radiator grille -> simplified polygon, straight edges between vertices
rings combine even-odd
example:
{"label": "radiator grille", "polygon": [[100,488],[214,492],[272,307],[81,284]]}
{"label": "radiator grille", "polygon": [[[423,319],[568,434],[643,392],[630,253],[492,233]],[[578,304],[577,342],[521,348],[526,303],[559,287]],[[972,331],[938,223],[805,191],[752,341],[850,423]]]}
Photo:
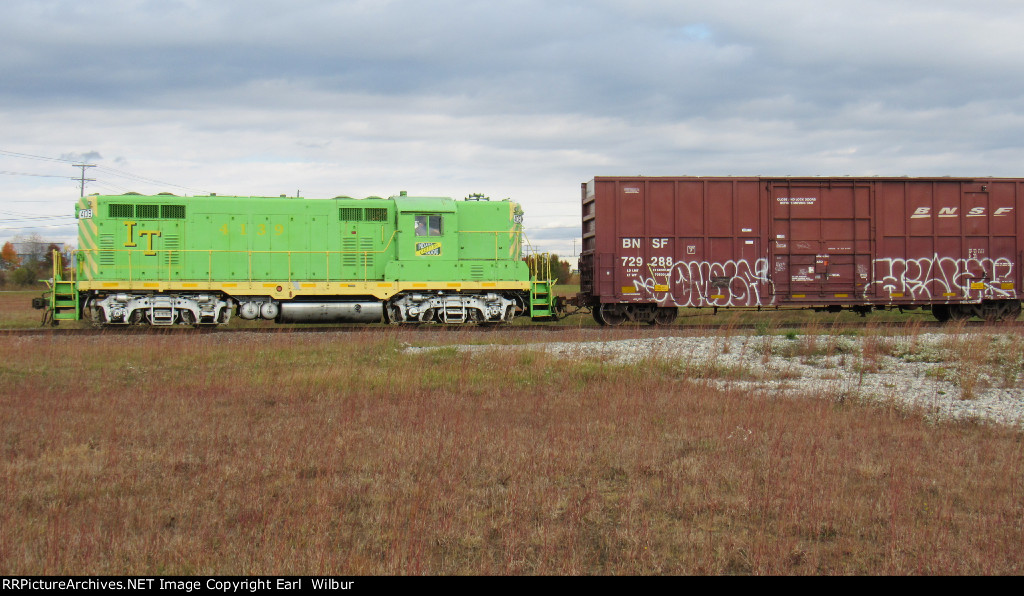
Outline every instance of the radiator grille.
{"label": "radiator grille", "polygon": [[132,218],[134,215],[133,205],[129,204],[109,204],[109,217],[114,218]]}
{"label": "radiator grille", "polygon": [[99,237],[99,245],[100,249],[98,261],[101,266],[113,266],[115,263],[115,254],[114,250],[115,242],[112,234],[101,234]]}
{"label": "radiator grille", "polygon": [[160,205],[150,205],[138,204],[136,207],[136,217],[140,219],[155,219],[159,218],[160,208],[159,210]]}
{"label": "radiator grille", "polygon": [[363,220],[362,208],[347,207],[339,208],[339,221],[358,222]]}

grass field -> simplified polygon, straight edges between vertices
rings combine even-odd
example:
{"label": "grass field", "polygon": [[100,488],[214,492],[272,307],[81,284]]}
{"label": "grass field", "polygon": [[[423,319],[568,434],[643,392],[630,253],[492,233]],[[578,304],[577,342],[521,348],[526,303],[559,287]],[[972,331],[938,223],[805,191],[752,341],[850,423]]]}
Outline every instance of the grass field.
{"label": "grass field", "polygon": [[[716,389],[711,383],[721,371],[697,371],[651,358],[636,365],[614,365],[596,358],[557,361],[531,351],[469,356],[450,349],[415,355],[402,351],[407,344],[601,340],[650,335],[648,330],[425,334],[385,327],[361,333],[105,335],[86,337],[0,337],[0,574],[1020,574],[1024,569],[1024,433],[1017,429],[967,422],[934,423],[920,413],[834,395],[800,399]],[[35,292],[0,293],[0,326],[35,326],[40,312],[27,307]],[[767,317],[767,312],[725,316]]]}
{"label": "grass field", "polygon": [[[430,336],[392,329],[354,334],[103,336],[82,338],[0,337],[0,483],[0,574],[689,574],[1018,574],[1024,571],[1024,483],[1021,431],[969,423],[930,423],[917,413],[846,400],[789,399],[721,390],[655,360],[625,367],[591,359],[551,361],[533,351],[472,357],[448,349],[418,356],[402,352],[403,344],[479,342],[479,334]],[[524,341],[595,339],[593,331],[523,332]]]}
{"label": "grass field", "polygon": [[43,288],[36,290],[10,290],[0,291],[0,329],[38,327],[41,323],[43,311],[31,309],[32,298],[43,296]]}

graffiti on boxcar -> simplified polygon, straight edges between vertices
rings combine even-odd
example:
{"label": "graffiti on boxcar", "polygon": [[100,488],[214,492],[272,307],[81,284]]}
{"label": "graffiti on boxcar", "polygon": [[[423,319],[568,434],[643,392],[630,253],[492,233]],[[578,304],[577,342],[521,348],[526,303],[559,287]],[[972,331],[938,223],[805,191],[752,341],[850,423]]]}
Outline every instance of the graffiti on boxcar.
{"label": "graffiti on boxcar", "polygon": [[987,299],[1015,297],[1013,282],[1013,263],[1011,259],[982,257],[963,259],[940,257],[937,253],[930,257],[911,259],[892,258],[888,259],[874,259],[873,264],[873,281],[865,287],[864,296],[869,297],[880,288],[894,297],[921,299],[964,297],[975,299]]}
{"label": "graffiti on boxcar", "polygon": [[[631,280],[638,291],[654,298],[659,302],[667,298],[667,303],[685,307],[712,306],[761,306],[773,304],[775,300],[773,287],[769,275],[769,261],[764,257],[751,262],[745,259],[720,262],[704,261],[679,261],[672,263],[670,267],[660,267],[638,272]],[[767,290],[766,295],[762,295],[763,288]]]}

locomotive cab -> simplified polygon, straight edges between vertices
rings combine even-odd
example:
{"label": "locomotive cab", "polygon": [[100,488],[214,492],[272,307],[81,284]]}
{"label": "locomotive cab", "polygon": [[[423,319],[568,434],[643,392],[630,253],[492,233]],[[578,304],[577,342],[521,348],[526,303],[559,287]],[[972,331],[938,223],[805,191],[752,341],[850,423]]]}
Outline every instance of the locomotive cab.
{"label": "locomotive cab", "polygon": [[433,264],[452,261],[457,257],[458,249],[454,232],[458,230],[458,223],[454,203],[450,200],[435,198],[416,198],[398,197],[396,201],[398,214],[397,229],[397,260],[404,262],[403,270],[419,270],[421,264],[425,274]]}

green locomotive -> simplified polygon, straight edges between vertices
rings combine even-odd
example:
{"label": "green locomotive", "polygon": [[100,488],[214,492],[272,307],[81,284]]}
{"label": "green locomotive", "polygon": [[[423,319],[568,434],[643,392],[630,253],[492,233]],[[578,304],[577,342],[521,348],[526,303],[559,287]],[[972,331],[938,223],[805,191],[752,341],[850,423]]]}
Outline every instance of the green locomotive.
{"label": "green locomotive", "polygon": [[83,197],[76,205],[80,241],[74,279],[64,280],[56,274],[49,302],[54,321],[87,317],[100,324],[198,325],[227,323],[234,312],[242,319],[272,319],[279,323],[363,323],[385,321],[396,323],[501,323],[523,313],[539,320],[554,315],[551,281],[534,279],[522,257],[522,208],[512,200],[492,201],[476,194],[462,201],[436,197],[410,197],[404,192],[392,197],[318,199],[220,196],[128,195]]}

